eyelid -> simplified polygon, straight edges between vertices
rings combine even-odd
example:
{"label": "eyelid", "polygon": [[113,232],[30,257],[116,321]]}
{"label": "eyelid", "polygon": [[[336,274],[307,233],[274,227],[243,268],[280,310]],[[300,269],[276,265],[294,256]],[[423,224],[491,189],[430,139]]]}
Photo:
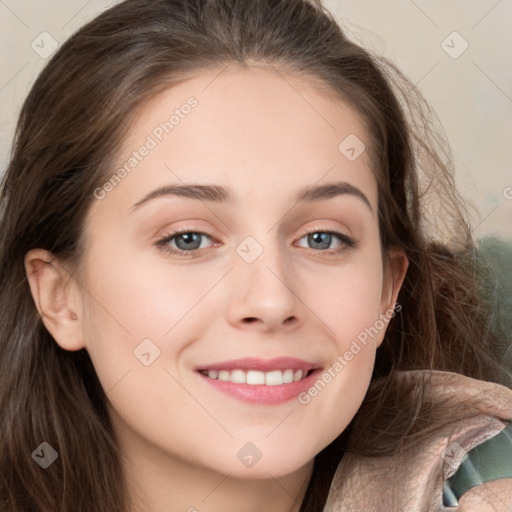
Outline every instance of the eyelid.
{"label": "eyelid", "polygon": [[157,235],[155,241],[153,242],[157,243],[165,238],[169,238],[181,234],[191,232],[206,235],[215,240],[215,237],[212,232],[208,229],[204,229],[201,227],[196,227],[188,223],[191,222],[198,222],[192,219],[182,222],[170,228],[166,228],[164,231],[164,235]]}
{"label": "eyelid", "polygon": [[194,257],[202,249],[197,249],[190,251],[185,251],[177,249],[172,248],[167,245],[169,241],[176,237],[180,236],[181,234],[190,233],[198,234],[206,236],[215,242],[215,238],[208,232],[200,229],[180,228],[176,228],[175,230],[171,230],[168,234],[158,238],[158,240],[153,244],[161,250],[168,253],[175,255],[179,257]]}
{"label": "eyelid", "polygon": [[325,225],[313,224],[315,225],[307,227],[303,231],[303,236],[311,233],[320,232],[332,232],[342,234],[350,238],[351,238],[351,234],[345,233],[345,231],[349,231],[346,227],[344,231],[343,229],[339,227],[329,227]]}

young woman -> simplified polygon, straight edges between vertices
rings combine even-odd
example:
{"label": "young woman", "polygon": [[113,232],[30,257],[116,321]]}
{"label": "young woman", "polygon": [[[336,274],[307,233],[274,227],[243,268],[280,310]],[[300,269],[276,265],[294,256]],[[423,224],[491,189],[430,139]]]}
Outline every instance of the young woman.
{"label": "young woman", "polygon": [[[419,95],[399,72],[346,39],[331,15],[316,2],[301,0],[127,0],[106,11],[73,35],[55,54],[34,85],[21,111],[12,157],[1,188],[0,329],[0,495],[4,512],[285,511],[439,510],[461,495],[459,510],[511,507],[512,488],[505,469],[477,486],[456,483],[465,453],[503,438],[512,415],[511,375],[499,362],[505,347],[491,327],[472,264],[474,246],[440,141],[427,129],[431,122]],[[436,215],[443,215],[443,230],[434,230]]]}

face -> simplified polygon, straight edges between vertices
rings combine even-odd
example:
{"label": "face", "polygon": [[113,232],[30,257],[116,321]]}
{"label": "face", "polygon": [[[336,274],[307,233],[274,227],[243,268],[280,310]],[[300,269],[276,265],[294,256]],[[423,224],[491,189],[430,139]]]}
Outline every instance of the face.
{"label": "face", "polygon": [[107,397],[115,431],[130,453],[151,453],[155,460],[187,464],[244,478],[280,477],[301,468],[344,430],[360,406],[370,382],[376,350],[382,340],[406,268],[403,257],[390,258],[391,273],[384,273],[378,226],[376,180],[370,170],[366,134],[353,108],[320,92],[310,83],[258,67],[241,68],[231,65],[221,73],[205,71],[157,95],[140,110],[108,182],[96,192],[86,222],[84,268],[77,291],[76,316],[80,329],[74,344],[55,329],[53,337],[67,349],[87,348]]}

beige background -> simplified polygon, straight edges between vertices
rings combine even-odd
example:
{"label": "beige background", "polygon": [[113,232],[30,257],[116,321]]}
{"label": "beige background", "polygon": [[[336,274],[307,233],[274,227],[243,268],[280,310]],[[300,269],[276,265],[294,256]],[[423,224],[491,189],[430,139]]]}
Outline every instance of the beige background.
{"label": "beige background", "polygon": [[[418,86],[436,111],[450,141],[457,165],[457,179],[461,192],[476,206],[478,213],[473,219],[477,238],[494,234],[512,241],[512,64],[510,49],[512,45],[512,1],[506,0],[325,0],[325,4],[335,15],[349,36],[370,49],[391,58]],[[42,32],[47,32],[60,44],[83,23],[116,1],[82,0],[0,0],[0,170],[6,166],[18,110],[33,81],[46,61],[31,46],[40,41]],[[467,49],[458,55],[467,43]],[[450,36],[454,31],[461,35]]]}

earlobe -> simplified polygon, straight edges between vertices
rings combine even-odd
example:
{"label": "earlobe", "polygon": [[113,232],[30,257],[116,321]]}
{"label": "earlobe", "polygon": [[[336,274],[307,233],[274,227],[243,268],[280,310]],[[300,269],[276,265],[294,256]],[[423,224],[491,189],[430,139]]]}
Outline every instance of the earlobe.
{"label": "earlobe", "polygon": [[24,264],[32,296],[38,311],[46,328],[61,348],[72,351],[81,349],[85,347],[80,314],[81,310],[80,297],[76,284],[64,267],[51,252],[41,249],[31,249],[25,256]]}

